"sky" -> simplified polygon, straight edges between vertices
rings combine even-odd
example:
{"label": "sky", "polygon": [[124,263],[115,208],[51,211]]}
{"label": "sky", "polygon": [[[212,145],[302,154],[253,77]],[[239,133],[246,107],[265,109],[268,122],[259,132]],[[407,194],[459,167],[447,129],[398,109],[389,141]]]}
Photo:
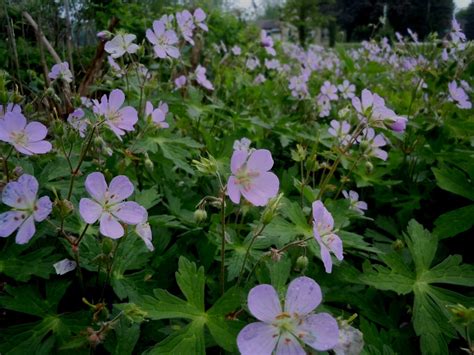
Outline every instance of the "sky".
{"label": "sky", "polygon": [[[244,8],[245,9],[250,7],[251,5],[251,0],[230,0],[229,3],[232,4],[232,3],[235,4],[236,7]],[[454,2],[456,6],[456,8],[460,9],[468,6],[471,0],[454,0]],[[256,1],[258,5],[259,2],[260,1]]]}

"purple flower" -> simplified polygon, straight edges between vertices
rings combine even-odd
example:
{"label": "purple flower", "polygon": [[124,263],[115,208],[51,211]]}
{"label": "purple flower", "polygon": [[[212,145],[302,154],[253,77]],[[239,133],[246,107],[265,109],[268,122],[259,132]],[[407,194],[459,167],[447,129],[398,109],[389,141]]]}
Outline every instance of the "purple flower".
{"label": "purple flower", "polygon": [[241,48],[238,46],[236,45],[231,48],[231,52],[236,56],[242,55],[241,54]]}
{"label": "purple flower", "polygon": [[452,41],[455,43],[464,42],[466,41],[466,37],[464,33],[463,33],[460,25],[456,19],[454,18],[453,17],[452,24],[452,30],[450,34],[451,36]]}
{"label": "purple flower", "polygon": [[409,28],[407,28],[407,31],[410,36],[415,43],[418,44],[418,36],[416,32],[414,32]]}
{"label": "purple flower", "polygon": [[355,85],[351,84],[348,80],[344,80],[342,84],[338,85],[338,87],[337,87],[343,98],[348,99],[352,99],[355,95]]}
{"label": "purple flower", "polygon": [[328,133],[332,136],[337,138],[340,144],[344,146],[348,144],[350,140],[351,136],[352,135],[348,134],[350,130],[350,124],[346,121],[344,121],[340,122],[336,120],[332,120],[330,123],[330,128],[328,129]]}
{"label": "purple flower", "polygon": [[258,67],[260,66],[260,62],[258,58],[248,58],[246,62],[246,66],[249,70],[253,71],[254,70]]}
{"label": "purple flower", "polygon": [[462,87],[457,85],[456,81],[452,81],[452,82],[448,84],[448,88],[450,97],[449,96],[449,101],[454,101],[459,108],[462,109],[470,109],[472,108],[472,104],[469,100],[468,96]]}
{"label": "purple flower", "polygon": [[138,115],[136,110],[132,107],[128,106],[121,108],[125,100],[125,96],[122,90],[118,89],[114,89],[110,94],[108,99],[106,95],[103,95],[100,102],[97,100],[93,100],[94,104],[94,111],[98,116],[103,116],[107,125],[117,136],[121,140],[122,140],[121,136],[125,134],[125,131],[134,131],[134,125],[138,120]]}
{"label": "purple flower", "polygon": [[269,55],[274,56],[276,55],[276,52],[274,48],[272,47],[274,46],[273,39],[269,36],[267,34],[265,30],[262,30],[261,33],[261,44]]}
{"label": "purple flower", "polygon": [[207,16],[205,12],[200,8],[197,8],[194,12],[193,16],[196,25],[206,32],[209,30],[207,24],[204,23],[204,19],[205,20]]}
{"label": "purple flower", "polygon": [[344,197],[350,201],[350,209],[356,211],[361,214],[364,214],[364,211],[368,209],[367,203],[363,201],[359,201],[359,194],[355,191],[351,190],[348,192],[344,190],[345,191],[342,191]]}
{"label": "purple flower", "polygon": [[176,18],[179,29],[184,39],[189,43],[194,46],[193,33],[194,28],[195,30],[195,26],[193,20],[193,16],[188,10],[184,10],[184,11],[176,13]]}
{"label": "purple flower", "polygon": [[77,108],[70,114],[69,115],[67,120],[70,125],[76,130],[79,132],[80,137],[84,138],[85,136],[85,132],[89,124],[88,120],[84,118],[84,112],[81,108]]}
{"label": "purple flower", "polygon": [[199,64],[195,71],[196,79],[199,84],[203,87],[209,90],[214,90],[214,88],[211,82],[207,79],[206,74],[206,68],[205,68],[200,65]]}
{"label": "purple flower", "polygon": [[242,195],[251,203],[256,206],[265,206],[271,198],[277,195],[279,187],[279,181],[276,175],[269,171],[274,164],[270,151],[263,149],[259,149],[250,153],[244,150],[235,150],[231,159],[231,170],[232,174],[229,178],[227,184],[227,192],[232,202],[238,204]]}
{"label": "purple flower", "polygon": [[57,275],[63,275],[67,273],[76,269],[77,265],[75,261],[67,259],[64,259],[54,264],[53,265]]}
{"label": "purple flower", "polygon": [[86,223],[92,224],[99,220],[100,222],[100,232],[105,236],[115,239],[122,237],[124,234],[124,229],[120,222],[131,225],[136,225],[143,222],[147,217],[147,211],[137,203],[131,201],[121,202],[130,196],[133,192],[134,188],[128,177],[122,175],[114,177],[108,186],[102,173],[95,172],[88,175],[86,179],[85,186],[87,191],[93,199],[85,198],[80,199],[79,211],[81,216]]}
{"label": "purple flower", "polygon": [[351,326],[344,321],[339,330],[339,341],[337,346],[332,349],[336,355],[345,355],[360,354],[364,346],[363,334],[357,329]]}
{"label": "purple flower", "polygon": [[312,204],[313,214],[313,234],[321,249],[321,258],[327,273],[332,273],[332,260],[330,254],[331,251],[339,261],[343,260],[343,249],[342,240],[334,232],[334,221],[332,216],[319,199]]}
{"label": "purple flower", "polygon": [[300,75],[291,77],[289,81],[289,86],[288,86],[292,93],[292,97],[303,98],[309,95],[308,91],[307,82],[309,78],[306,74],[307,73],[303,73]]}
{"label": "purple flower", "polygon": [[320,94],[328,98],[329,101],[333,101],[338,100],[337,89],[337,87],[329,82],[330,81],[325,81],[323,85],[321,86],[320,90]]}
{"label": "purple flower", "polygon": [[10,103],[8,103],[7,106],[4,107],[4,106],[0,104],[0,119],[3,119],[6,113],[10,112],[21,113],[22,111],[20,106],[16,104]]}
{"label": "purple flower", "polygon": [[374,156],[384,161],[388,158],[388,153],[379,148],[388,144],[382,134],[375,135],[375,130],[371,128],[367,128],[363,130],[362,135],[357,138],[358,142],[365,148],[364,154],[368,157]]}
{"label": "purple flower", "polygon": [[237,345],[242,355],[271,355],[276,348],[276,354],[305,354],[301,341],[317,351],[325,351],[333,348],[338,344],[339,332],[337,321],[328,313],[312,314],[313,310],[322,302],[322,295],[320,286],[310,278],[302,276],[295,279],[289,284],[283,311],[277,292],[271,285],[263,284],[251,289],[248,296],[248,307],[251,313],[260,321],[249,324],[242,329],[237,338]]}
{"label": "purple flower", "polygon": [[176,89],[180,89],[182,87],[186,85],[187,79],[185,75],[180,75],[182,76],[177,77],[174,81]]}
{"label": "purple flower", "polygon": [[317,103],[319,110],[319,117],[328,117],[330,114],[331,106],[331,102],[328,96],[320,94],[319,94],[317,98]]}
{"label": "purple flower", "polygon": [[270,60],[266,59],[265,60],[265,67],[270,70],[271,69],[276,69],[276,70],[280,68],[280,64],[279,60],[275,59]]}
{"label": "purple flower", "polygon": [[233,149],[242,151],[249,152],[250,148],[251,142],[248,138],[244,137],[243,138],[239,140],[235,140],[233,145]]}
{"label": "purple flower", "polygon": [[68,83],[72,82],[73,78],[72,72],[69,70],[69,66],[68,62],[64,62],[62,63],[53,65],[51,71],[48,75],[49,78],[54,80],[58,79],[62,79]]}
{"label": "purple flower", "polygon": [[46,196],[37,199],[38,185],[36,178],[28,174],[24,174],[16,181],[8,183],[3,190],[2,199],[3,203],[13,208],[11,211],[5,212],[0,214],[0,237],[7,237],[17,230],[16,239],[16,244],[25,244],[32,238],[36,230],[34,221],[40,222],[46,219],[52,210],[52,201]]}
{"label": "purple flower", "polygon": [[264,75],[260,73],[261,74],[258,74],[255,78],[253,82],[254,85],[259,85],[265,82],[266,80],[265,76]]}
{"label": "purple flower", "polygon": [[111,41],[106,42],[104,48],[106,52],[110,54],[113,58],[117,58],[122,57],[126,53],[132,54],[136,52],[139,48],[138,44],[132,43],[137,37],[133,34],[119,34],[114,37]]}
{"label": "purple flower", "polygon": [[4,118],[0,120],[0,140],[9,143],[18,151],[26,155],[41,154],[49,152],[52,148],[52,146],[50,142],[43,140],[47,134],[47,127],[38,122],[31,122],[27,124],[27,120],[23,114],[18,112],[13,111],[11,112],[7,112]]}
{"label": "purple flower", "polygon": [[109,55],[107,58],[107,60],[113,71],[113,72],[116,76],[116,77],[120,78],[125,74],[125,70],[122,69],[119,64],[115,61],[113,57]]}
{"label": "purple flower", "polygon": [[161,20],[155,20],[153,23],[153,29],[147,29],[146,34],[147,39],[151,42],[154,46],[155,57],[158,57],[162,59],[170,57],[173,58],[178,58],[180,55],[178,48],[174,45],[178,43],[178,38],[176,34],[173,30],[168,30],[165,26],[165,22]]}
{"label": "purple flower", "polygon": [[166,116],[168,112],[168,105],[165,103],[160,102],[158,107],[155,109],[153,109],[153,105],[150,101],[146,101],[146,109],[145,111],[146,117],[151,116],[152,121],[156,124],[157,127],[162,128],[169,128],[169,123],[165,122]]}
{"label": "purple flower", "polygon": [[102,41],[105,41],[111,39],[113,35],[112,33],[106,30],[105,30],[98,32],[96,35],[96,37]]}

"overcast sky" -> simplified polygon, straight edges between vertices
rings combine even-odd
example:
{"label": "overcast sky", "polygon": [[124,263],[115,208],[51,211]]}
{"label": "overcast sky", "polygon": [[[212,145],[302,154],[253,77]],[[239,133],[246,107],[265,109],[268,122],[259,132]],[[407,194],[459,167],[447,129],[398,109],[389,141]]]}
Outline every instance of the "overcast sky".
{"label": "overcast sky", "polygon": [[467,6],[469,5],[470,1],[471,0],[454,0],[455,3],[458,8],[468,7]]}

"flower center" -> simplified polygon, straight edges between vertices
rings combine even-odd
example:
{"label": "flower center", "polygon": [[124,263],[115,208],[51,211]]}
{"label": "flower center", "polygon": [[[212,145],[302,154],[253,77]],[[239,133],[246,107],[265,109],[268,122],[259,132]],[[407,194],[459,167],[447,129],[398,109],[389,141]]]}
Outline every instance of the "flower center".
{"label": "flower center", "polygon": [[28,137],[24,130],[22,130],[20,131],[11,132],[10,135],[10,139],[15,143],[13,144],[25,146],[28,142]]}
{"label": "flower center", "polygon": [[238,170],[235,177],[238,184],[242,186],[247,190],[251,188],[253,180],[261,174],[259,172],[251,171],[247,170],[247,168],[244,164],[244,166]]}

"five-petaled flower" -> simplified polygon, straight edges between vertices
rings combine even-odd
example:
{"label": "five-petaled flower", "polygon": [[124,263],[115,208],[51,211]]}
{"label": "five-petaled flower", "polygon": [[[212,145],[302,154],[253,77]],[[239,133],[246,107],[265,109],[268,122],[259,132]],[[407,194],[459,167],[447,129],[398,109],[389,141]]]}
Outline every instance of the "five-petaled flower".
{"label": "five-petaled flower", "polygon": [[256,206],[265,206],[271,198],[277,195],[279,188],[279,181],[277,176],[273,173],[269,171],[274,164],[270,151],[263,149],[259,149],[250,152],[246,150],[235,150],[231,159],[231,169],[232,175],[229,177],[227,185],[227,192],[230,198],[234,203],[238,204],[242,195],[251,203]]}
{"label": "five-petaled flower", "polygon": [[41,154],[49,152],[52,148],[52,146],[50,142],[44,140],[47,134],[47,127],[38,122],[31,122],[27,124],[27,121],[25,117],[22,113],[15,111],[7,112],[4,118],[0,120],[0,140],[9,143],[18,151],[26,155]]}
{"label": "five-petaled flower", "polygon": [[343,260],[343,249],[342,240],[335,234],[333,217],[320,200],[318,200],[312,203],[313,215],[313,234],[320,247],[321,253],[321,258],[324,264],[326,273],[332,273],[332,260],[330,254],[331,251],[338,260]]}
{"label": "five-petaled flower", "polygon": [[162,128],[168,128],[169,124],[165,121],[166,116],[168,112],[168,105],[165,103],[160,102],[158,108],[154,109],[152,104],[149,100],[148,102],[147,100],[145,112],[147,118],[148,117],[150,116],[152,121],[157,127]]}
{"label": "five-petaled flower", "polygon": [[462,86],[458,86],[457,81],[453,81],[448,84],[449,94],[450,94],[449,101],[453,101],[455,102],[457,107],[461,109],[470,109],[472,108],[472,104],[469,100],[469,98]]}
{"label": "five-petaled flower", "polygon": [[146,221],[147,215],[147,210],[135,202],[131,201],[122,202],[133,194],[134,187],[128,177],[121,175],[113,178],[108,186],[102,173],[95,172],[88,175],[85,182],[85,186],[92,199],[84,198],[80,199],[79,211],[81,216],[86,223],[93,224],[99,220],[100,222],[100,231],[104,236],[116,239],[124,236],[124,228],[120,222],[131,225],[136,225]]}
{"label": "five-petaled flower", "polygon": [[118,58],[122,57],[125,53],[134,54],[139,48],[139,46],[132,42],[136,39],[136,35],[132,34],[118,34],[111,40],[105,43],[104,48],[106,52],[110,54],[112,58]]}
{"label": "five-petaled flower", "polygon": [[336,346],[339,340],[339,330],[337,322],[329,313],[312,314],[313,310],[322,302],[322,295],[320,287],[314,280],[304,276],[294,279],[288,287],[283,311],[277,292],[271,285],[263,284],[251,289],[248,296],[248,307],[250,311],[260,322],[254,322],[244,327],[240,332],[237,338],[237,345],[242,355],[271,355],[276,348],[276,354],[305,354],[304,344],[318,351],[326,351]]}
{"label": "five-petaled flower", "polygon": [[100,102],[97,100],[93,100],[94,106],[93,111],[98,115],[103,117],[107,125],[117,136],[121,140],[122,140],[121,136],[125,134],[125,131],[134,131],[134,125],[138,120],[138,115],[136,109],[130,106],[128,106],[121,108],[125,100],[125,96],[122,90],[118,89],[114,89],[110,94],[108,99],[106,95],[103,95]]}
{"label": "five-petaled flower", "polygon": [[2,193],[2,199],[3,203],[13,208],[11,211],[5,212],[0,214],[0,237],[7,237],[17,230],[16,239],[16,244],[25,244],[32,238],[36,230],[34,222],[40,222],[46,219],[52,210],[52,203],[48,195],[37,199],[38,185],[36,178],[30,175],[24,174],[16,181],[11,182],[6,185]]}
{"label": "five-petaled flower", "polygon": [[164,21],[160,20],[155,20],[153,23],[153,29],[147,29],[146,34],[147,39],[153,44],[153,48],[155,53],[155,57],[158,57],[162,59],[170,57],[173,58],[178,58],[180,55],[179,49],[174,45],[178,43],[178,38],[176,34],[173,30],[166,29]]}
{"label": "five-petaled flower", "polygon": [[199,64],[195,71],[196,79],[197,82],[203,87],[209,90],[214,90],[214,88],[211,82],[207,79],[206,74],[206,68],[205,68],[200,65]]}
{"label": "five-petaled flower", "polygon": [[72,72],[70,71],[68,62],[64,62],[62,63],[56,64],[52,67],[51,71],[48,75],[49,78],[54,80],[58,79],[62,79],[68,83],[72,82],[73,78]]}
{"label": "five-petaled flower", "polygon": [[344,198],[350,201],[350,209],[356,211],[361,214],[364,214],[364,211],[368,209],[367,203],[363,201],[359,201],[359,194],[355,191],[351,190],[348,192],[344,190],[345,191],[342,191]]}

